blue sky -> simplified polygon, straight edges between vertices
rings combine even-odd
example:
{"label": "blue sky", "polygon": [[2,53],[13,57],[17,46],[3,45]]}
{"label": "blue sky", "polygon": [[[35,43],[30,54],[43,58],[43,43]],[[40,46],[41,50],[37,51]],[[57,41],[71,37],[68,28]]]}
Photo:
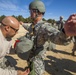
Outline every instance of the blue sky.
{"label": "blue sky", "polygon": [[[57,20],[59,19],[59,16],[64,16],[65,21],[69,16],[70,15],[74,13],[76,13],[76,0],[42,0],[44,3],[46,8],[46,12],[44,16],[45,19],[49,19],[49,18]],[[15,15],[16,16],[21,15],[26,18],[30,16],[28,8],[30,2],[34,1],[32,0],[0,0],[0,16],[3,15],[10,16],[8,15],[12,16],[10,15]]]}

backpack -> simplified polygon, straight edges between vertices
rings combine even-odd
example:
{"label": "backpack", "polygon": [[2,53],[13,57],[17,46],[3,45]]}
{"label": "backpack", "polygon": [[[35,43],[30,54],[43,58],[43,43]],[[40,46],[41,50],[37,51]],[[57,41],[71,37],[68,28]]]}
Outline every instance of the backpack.
{"label": "backpack", "polygon": [[30,52],[33,47],[33,42],[27,38],[25,37],[27,36],[23,36],[19,38],[18,38],[15,43],[14,46],[14,48],[16,52],[19,56],[20,58],[25,59],[27,60],[29,56]]}

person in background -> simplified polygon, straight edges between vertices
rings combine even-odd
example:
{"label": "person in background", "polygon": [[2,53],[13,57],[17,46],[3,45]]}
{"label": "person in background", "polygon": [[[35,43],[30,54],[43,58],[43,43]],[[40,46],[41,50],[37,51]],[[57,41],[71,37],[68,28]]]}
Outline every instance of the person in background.
{"label": "person in background", "polygon": [[[29,69],[26,70],[27,71],[15,70],[15,69],[12,69],[10,68],[10,69],[7,68],[7,65],[4,62],[5,61],[5,56],[8,54],[9,54],[10,51],[10,49],[12,45],[12,39],[16,35],[19,29],[19,23],[17,19],[14,18],[15,17],[7,16],[2,21],[0,26],[0,75],[28,75],[29,74]],[[3,63],[4,63],[4,64]],[[6,65],[6,66],[5,65]]]}
{"label": "person in background", "polygon": [[73,43],[74,43],[72,51],[72,55],[75,56],[76,46],[76,36],[73,36]]}
{"label": "person in background", "polygon": [[65,23],[63,19],[63,16],[60,16],[60,20],[57,22],[58,30],[60,30],[61,31],[64,27],[64,23]]}

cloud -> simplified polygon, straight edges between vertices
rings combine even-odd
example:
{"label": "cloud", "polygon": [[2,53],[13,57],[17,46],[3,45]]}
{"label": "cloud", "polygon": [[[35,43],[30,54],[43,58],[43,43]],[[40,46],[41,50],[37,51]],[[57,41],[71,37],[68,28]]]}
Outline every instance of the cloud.
{"label": "cloud", "polygon": [[53,0],[47,0],[45,3],[45,0],[42,1],[44,1],[46,6],[50,6],[52,4]]}
{"label": "cloud", "polygon": [[13,0],[0,0],[0,15],[4,14],[5,15],[23,15],[27,16],[28,12],[28,6],[27,5],[23,7],[19,6],[17,1],[16,3],[15,0],[11,1]]}
{"label": "cloud", "polygon": [[19,12],[19,11],[22,12],[27,12],[28,6],[25,6],[24,9],[19,7],[17,3],[16,4],[13,2],[9,0],[1,0],[0,3],[0,10],[4,11],[8,11]]}
{"label": "cloud", "polygon": [[52,15],[54,13],[48,13],[48,15]]}
{"label": "cloud", "polygon": [[26,4],[25,9],[29,10],[28,9],[28,6]]}
{"label": "cloud", "polygon": [[0,3],[0,9],[5,10],[17,10],[18,9],[17,5],[16,5],[10,1],[8,0],[4,1],[6,0],[1,0]]}

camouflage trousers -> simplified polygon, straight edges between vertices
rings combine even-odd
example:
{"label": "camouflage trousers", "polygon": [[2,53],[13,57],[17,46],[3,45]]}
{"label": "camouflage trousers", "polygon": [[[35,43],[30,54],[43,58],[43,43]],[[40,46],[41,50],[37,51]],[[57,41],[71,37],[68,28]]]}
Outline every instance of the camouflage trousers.
{"label": "camouflage trousers", "polygon": [[30,75],[43,75],[45,70],[45,65],[43,59],[42,59],[38,57],[34,57],[31,62],[30,67],[31,65],[31,70]]}
{"label": "camouflage trousers", "polygon": [[[46,55],[46,51],[48,46],[48,42],[47,42],[43,45],[43,47],[44,45],[43,50],[40,48],[37,49],[35,53],[38,53],[35,57],[34,55],[30,60],[31,65],[30,63],[31,66],[31,70],[30,75],[44,75],[45,67],[44,58],[45,60]],[[38,51],[39,51],[40,52],[38,52]],[[34,52],[33,51],[33,53],[34,53]],[[32,53],[32,55],[33,55],[33,54]]]}
{"label": "camouflage trousers", "polygon": [[43,51],[39,52],[39,54],[35,56],[33,56],[30,60],[30,66],[31,70],[30,75],[43,75],[43,74],[45,70],[44,58],[46,57],[46,50],[41,50]]}

